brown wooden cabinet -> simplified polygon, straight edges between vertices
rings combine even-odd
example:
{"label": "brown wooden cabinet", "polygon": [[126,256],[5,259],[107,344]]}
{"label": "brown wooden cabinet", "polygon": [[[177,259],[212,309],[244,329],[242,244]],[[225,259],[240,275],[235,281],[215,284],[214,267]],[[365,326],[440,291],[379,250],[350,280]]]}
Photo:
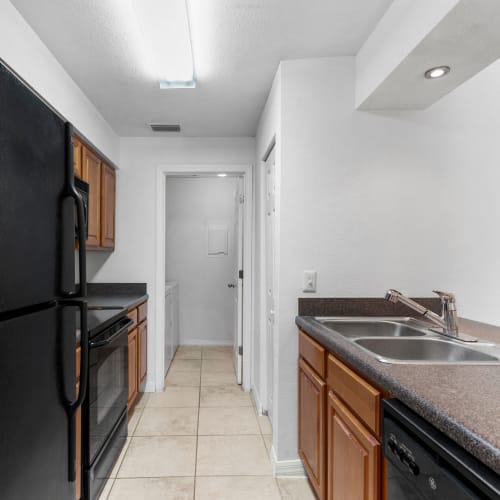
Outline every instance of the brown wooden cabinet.
{"label": "brown wooden cabinet", "polygon": [[384,482],[381,477],[384,471],[380,442],[381,428],[380,421],[382,392],[336,357],[328,353],[323,346],[303,332],[299,330],[299,351],[298,418],[299,422],[298,443],[298,451],[315,492],[320,500],[379,500],[385,497]]}
{"label": "brown wooden cabinet", "polygon": [[128,356],[129,360],[129,373],[128,371],[129,387],[128,410],[130,413],[133,409],[139,393],[143,391],[143,386],[146,379],[147,373],[147,301],[134,308],[130,309],[127,316],[134,322],[129,328],[128,338],[129,352]]}
{"label": "brown wooden cabinet", "polygon": [[147,321],[145,321],[139,325],[138,330],[138,368],[137,372],[138,374],[138,389],[140,389],[142,384],[146,378],[147,372]]}
{"label": "brown wooden cabinet", "polygon": [[101,247],[110,249],[114,249],[115,241],[115,201],[116,179],[115,170],[107,164],[102,163],[101,170],[101,203],[100,242]]}
{"label": "brown wooden cabinet", "polygon": [[74,175],[81,178],[82,178],[82,145],[78,138],[74,137],[73,140],[73,153]]}
{"label": "brown wooden cabinet", "polygon": [[379,500],[380,496],[380,465],[381,455],[379,442],[350,411],[331,390],[328,396],[328,451],[327,466],[328,491],[327,496],[328,500],[346,500],[350,499]]}
{"label": "brown wooden cabinet", "polygon": [[88,227],[88,231],[87,248],[100,248],[101,208],[101,160],[91,150],[84,146],[82,147],[82,177],[89,185]]}
{"label": "brown wooden cabinet", "polygon": [[325,467],[326,463],[325,414],[326,383],[322,380],[303,359],[299,359],[299,411],[298,415],[299,431],[299,447],[298,451],[313,487],[319,498],[324,498],[326,485]]}
{"label": "brown wooden cabinet", "polygon": [[75,135],[73,139],[74,163],[74,174],[89,184],[88,223],[88,237],[86,246],[87,250],[114,250],[115,244],[115,234],[116,174],[115,169],[107,163],[90,147]]}
{"label": "brown wooden cabinet", "polygon": [[135,328],[129,332],[128,337],[128,403],[129,411],[134,404],[137,396],[138,391],[137,364],[137,356],[138,352],[137,343],[138,336],[137,335],[138,330]]}

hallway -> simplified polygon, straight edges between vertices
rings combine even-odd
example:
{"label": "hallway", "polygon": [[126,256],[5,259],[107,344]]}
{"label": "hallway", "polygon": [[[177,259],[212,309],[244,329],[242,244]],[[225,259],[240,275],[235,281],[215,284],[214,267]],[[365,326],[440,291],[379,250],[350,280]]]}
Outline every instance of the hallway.
{"label": "hallway", "polygon": [[280,500],[313,500],[314,496],[305,478],[274,478],[268,456],[272,441],[272,429],[266,416],[257,416],[250,394],[242,392],[236,381],[232,359],[232,348],[224,346],[203,347],[180,346],[167,376],[165,390],[161,393],[144,394],[129,422],[129,439],[99,500]]}

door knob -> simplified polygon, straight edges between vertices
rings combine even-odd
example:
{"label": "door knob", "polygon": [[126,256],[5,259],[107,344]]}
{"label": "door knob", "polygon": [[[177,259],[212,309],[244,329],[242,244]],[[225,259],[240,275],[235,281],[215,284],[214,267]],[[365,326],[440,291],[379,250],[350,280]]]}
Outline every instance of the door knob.
{"label": "door knob", "polygon": [[234,284],[230,283],[226,286],[228,286],[228,288],[234,288],[237,286]]}

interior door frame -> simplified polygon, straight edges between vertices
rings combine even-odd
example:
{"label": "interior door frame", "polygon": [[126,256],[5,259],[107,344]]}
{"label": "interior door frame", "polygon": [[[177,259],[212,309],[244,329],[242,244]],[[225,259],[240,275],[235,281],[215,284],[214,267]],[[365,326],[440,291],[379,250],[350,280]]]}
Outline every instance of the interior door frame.
{"label": "interior door frame", "polygon": [[[266,162],[274,149],[275,159],[275,170],[276,194],[275,205],[277,211],[279,206],[279,148],[276,134],[274,134],[268,143],[260,160],[259,167],[262,173],[262,183],[261,187],[264,206],[263,205],[262,235],[263,246],[260,250],[262,262],[260,273],[259,301],[261,312],[259,320],[261,333],[260,340],[260,371],[259,412],[273,417],[273,435],[277,433],[276,417],[277,413],[277,368],[276,359],[279,348],[277,338],[279,318],[279,267],[275,263],[273,271],[274,295],[274,310],[273,335],[274,339],[272,352],[269,351],[267,329],[267,275],[266,252],[267,245],[266,194],[267,185]],[[277,212],[274,221],[273,235],[274,253],[279,256],[279,218]],[[269,386],[272,382],[273,399],[272,404],[274,408],[269,408]],[[271,355],[271,363],[268,362]],[[271,368],[272,373],[268,373]]]}
{"label": "interior door frame", "polygon": [[244,223],[245,205],[244,178],[240,175],[237,179],[236,195],[235,199],[236,223],[235,237],[236,241],[236,276],[234,277],[236,281],[236,291],[235,320],[236,326],[234,334],[233,355],[235,366],[236,376],[238,384],[242,385],[242,375],[243,357],[238,347],[243,345],[243,320],[244,316],[243,305],[243,292],[244,276],[240,275],[240,271],[244,271]]}
{"label": "interior door frame", "polygon": [[253,165],[247,164],[172,164],[158,166],[156,176],[157,191],[156,196],[157,202],[156,219],[156,254],[155,277],[155,290],[156,294],[155,307],[156,330],[150,342],[156,347],[154,374],[154,390],[160,393],[164,388],[164,362],[163,358],[164,342],[165,276],[165,238],[166,210],[165,187],[166,177],[178,175],[207,175],[219,173],[237,174],[243,178],[244,189],[243,260],[244,277],[243,282],[243,367],[242,386],[245,391],[249,391],[251,387],[251,364],[253,344],[252,330],[253,326],[253,269],[252,265],[254,260],[253,229]]}

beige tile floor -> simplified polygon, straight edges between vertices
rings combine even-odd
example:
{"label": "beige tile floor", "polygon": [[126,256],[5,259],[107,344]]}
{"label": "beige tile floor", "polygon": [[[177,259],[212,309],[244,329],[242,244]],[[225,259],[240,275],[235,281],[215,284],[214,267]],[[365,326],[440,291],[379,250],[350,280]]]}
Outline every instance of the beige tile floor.
{"label": "beige tile floor", "polygon": [[272,429],[267,417],[257,415],[250,396],[237,385],[232,360],[232,348],[219,346],[210,347],[180,346],[166,378],[166,387],[163,393],[144,394],[129,421],[129,438],[99,500],[315,500],[308,482],[305,478],[273,478],[269,456],[272,440]]}

